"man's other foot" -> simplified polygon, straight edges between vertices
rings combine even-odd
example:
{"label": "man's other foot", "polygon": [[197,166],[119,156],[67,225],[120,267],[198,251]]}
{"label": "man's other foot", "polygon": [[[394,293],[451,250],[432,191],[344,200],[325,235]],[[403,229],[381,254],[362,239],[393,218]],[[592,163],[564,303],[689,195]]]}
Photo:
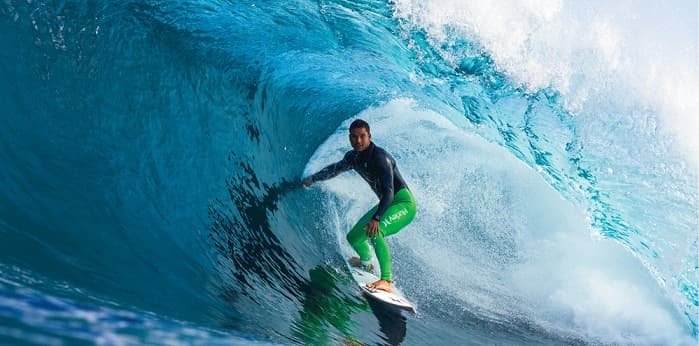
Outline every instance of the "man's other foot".
{"label": "man's other foot", "polygon": [[373,273],[374,269],[374,265],[370,263],[366,265],[363,264],[360,258],[355,256],[356,257],[351,257],[348,261],[348,262],[351,266],[359,268],[365,270],[365,271]]}
{"label": "man's other foot", "polygon": [[367,284],[366,287],[373,289],[383,290],[384,291],[389,292],[389,293],[393,291],[393,287],[392,283],[386,280],[380,279],[382,280],[375,281],[377,282]]}

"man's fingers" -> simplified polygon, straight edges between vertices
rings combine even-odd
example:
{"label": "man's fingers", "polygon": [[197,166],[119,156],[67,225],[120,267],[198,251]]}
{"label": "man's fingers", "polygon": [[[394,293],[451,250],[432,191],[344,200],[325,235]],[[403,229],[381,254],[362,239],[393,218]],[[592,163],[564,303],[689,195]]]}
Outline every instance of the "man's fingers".
{"label": "man's fingers", "polygon": [[376,229],[367,228],[367,234],[370,238],[374,238],[378,233],[378,230]]}

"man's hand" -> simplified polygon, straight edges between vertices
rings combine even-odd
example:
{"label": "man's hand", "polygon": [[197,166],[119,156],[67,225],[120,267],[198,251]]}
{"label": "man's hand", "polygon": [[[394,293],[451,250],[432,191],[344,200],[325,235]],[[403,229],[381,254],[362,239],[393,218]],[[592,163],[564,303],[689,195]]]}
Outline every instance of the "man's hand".
{"label": "man's hand", "polygon": [[363,228],[367,231],[366,233],[369,238],[375,238],[379,231],[379,222],[374,219],[370,219],[372,220]]}
{"label": "man's hand", "polygon": [[303,179],[302,182],[303,187],[307,188],[311,186],[313,182],[310,176]]}

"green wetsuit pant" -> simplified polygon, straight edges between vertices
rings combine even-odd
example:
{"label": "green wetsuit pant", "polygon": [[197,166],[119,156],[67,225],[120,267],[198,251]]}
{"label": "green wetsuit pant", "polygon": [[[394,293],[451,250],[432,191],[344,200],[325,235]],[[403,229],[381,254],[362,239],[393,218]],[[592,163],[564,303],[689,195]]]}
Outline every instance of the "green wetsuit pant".
{"label": "green wetsuit pant", "polygon": [[[392,202],[381,218],[379,225],[379,231],[375,238],[371,239],[380,266],[381,274],[381,279],[391,281],[392,277],[391,272],[391,260],[388,245],[385,238],[398,232],[412,221],[416,213],[416,203],[411,193],[407,188],[403,188],[396,193]],[[347,235],[347,239],[364,263],[371,260],[371,254],[365,227],[371,219],[375,212],[378,206],[377,204],[362,217]]]}

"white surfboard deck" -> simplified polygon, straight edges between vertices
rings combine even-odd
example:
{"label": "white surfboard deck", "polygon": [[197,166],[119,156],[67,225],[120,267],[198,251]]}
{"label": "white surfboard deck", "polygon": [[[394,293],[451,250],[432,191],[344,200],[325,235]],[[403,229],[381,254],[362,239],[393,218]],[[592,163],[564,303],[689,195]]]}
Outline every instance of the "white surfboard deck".
{"label": "white surfboard deck", "polygon": [[394,286],[393,292],[390,293],[382,290],[368,288],[366,285],[380,279],[374,274],[348,264],[349,269],[352,276],[359,286],[363,294],[367,295],[371,298],[395,308],[412,312],[414,314],[416,313],[416,309],[413,303],[412,303]]}

